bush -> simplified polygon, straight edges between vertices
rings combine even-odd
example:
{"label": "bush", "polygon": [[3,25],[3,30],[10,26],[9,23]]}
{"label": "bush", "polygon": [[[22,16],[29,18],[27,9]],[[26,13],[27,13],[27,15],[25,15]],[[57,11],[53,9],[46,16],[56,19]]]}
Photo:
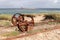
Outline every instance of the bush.
{"label": "bush", "polygon": [[7,14],[0,14],[0,20],[11,20],[12,16],[13,15]]}

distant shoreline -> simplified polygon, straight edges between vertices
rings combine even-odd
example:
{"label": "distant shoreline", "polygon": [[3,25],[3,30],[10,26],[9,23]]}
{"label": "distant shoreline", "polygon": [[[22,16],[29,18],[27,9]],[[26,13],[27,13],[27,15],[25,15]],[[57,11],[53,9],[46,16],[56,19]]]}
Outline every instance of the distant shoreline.
{"label": "distant shoreline", "polygon": [[60,8],[39,8],[35,9],[31,8],[33,9],[25,8],[0,8],[0,14],[13,14],[18,13],[29,14],[33,14],[46,13],[60,13]]}

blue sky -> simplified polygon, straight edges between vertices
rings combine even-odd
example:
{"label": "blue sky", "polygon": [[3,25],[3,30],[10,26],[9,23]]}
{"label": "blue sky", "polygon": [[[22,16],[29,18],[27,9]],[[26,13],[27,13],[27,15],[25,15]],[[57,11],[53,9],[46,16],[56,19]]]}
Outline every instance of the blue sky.
{"label": "blue sky", "polygon": [[27,8],[60,8],[60,0],[0,0],[0,8],[20,8],[22,7]]}

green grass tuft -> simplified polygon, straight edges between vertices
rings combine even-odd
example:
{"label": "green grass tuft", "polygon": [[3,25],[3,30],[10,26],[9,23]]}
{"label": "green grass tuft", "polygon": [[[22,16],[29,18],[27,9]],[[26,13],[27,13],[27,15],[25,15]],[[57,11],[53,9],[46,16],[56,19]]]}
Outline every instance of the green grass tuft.
{"label": "green grass tuft", "polygon": [[19,32],[14,31],[12,32],[1,35],[7,37],[13,36],[16,36],[20,34]]}

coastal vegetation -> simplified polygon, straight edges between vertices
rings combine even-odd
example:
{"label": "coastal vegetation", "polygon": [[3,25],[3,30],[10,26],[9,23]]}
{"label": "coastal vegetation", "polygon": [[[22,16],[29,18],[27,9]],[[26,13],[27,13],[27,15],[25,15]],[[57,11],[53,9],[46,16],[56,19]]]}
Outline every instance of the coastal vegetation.
{"label": "coastal vegetation", "polygon": [[[47,12],[49,13],[45,12],[46,13],[42,12],[40,13],[30,13],[32,14],[25,13],[25,15],[33,15],[31,16],[40,15],[50,15],[54,17],[55,18],[57,19],[55,20],[59,20],[60,18],[60,12]],[[11,20],[12,16],[12,14],[0,14],[0,20]]]}
{"label": "coastal vegetation", "polygon": [[[0,14],[0,27],[1,25],[4,26],[10,26],[11,25],[11,21],[12,15],[10,14]],[[26,15],[30,15],[34,16],[38,15],[42,16],[40,15],[48,15],[49,16],[50,15],[56,19],[56,20],[60,20],[60,13],[59,12],[55,13],[49,12],[51,13],[46,13],[42,12],[44,13],[39,13],[35,14],[37,13],[33,14],[24,14]],[[40,19],[40,18],[39,17],[39,19]]]}
{"label": "coastal vegetation", "polygon": [[12,16],[11,14],[0,14],[0,20],[11,20]]}
{"label": "coastal vegetation", "polygon": [[[12,16],[14,15],[8,14],[0,14],[0,28],[1,26],[0,31],[1,32],[3,33],[0,33],[1,35],[0,36],[6,37],[10,37],[17,36],[22,32],[16,31],[18,30],[14,25],[14,28],[11,22]],[[60,22],[48,22],[47,24],[42,22],[38,23],[35,23],[34,29],[35,27],[36,29],[37,30],[32,30],[31,32],[31,30],[28,32],[26,33],[30,34],[34,34],[35,33],[45,31],[41,29],[45,28],[43,29],[48,28],[45,30],[50,30],[53,26],[58,25],[60,24]],[[60,20],[60,13],[53,13],[49,12],[51,13],[39,13],[35,14],[37,13],[33,14],[24,14],[26,15],[30,15],[36,17],[36,16],[46,15],[51,16],[56,20]],[[41,17],[37,18],[40,19],[40,18]],[[44,21],[46,22],[45,19]],[[44,16],[44,17],[45,17],[46,16]],[[1,30],[1,28],[2,28],[2,29]],[[5,30],[2,30],[3,29]],[[12,30],[12,31],[11,32],[11,30]],[[5,33],[4,34],[4,32],[5,32]]]}

